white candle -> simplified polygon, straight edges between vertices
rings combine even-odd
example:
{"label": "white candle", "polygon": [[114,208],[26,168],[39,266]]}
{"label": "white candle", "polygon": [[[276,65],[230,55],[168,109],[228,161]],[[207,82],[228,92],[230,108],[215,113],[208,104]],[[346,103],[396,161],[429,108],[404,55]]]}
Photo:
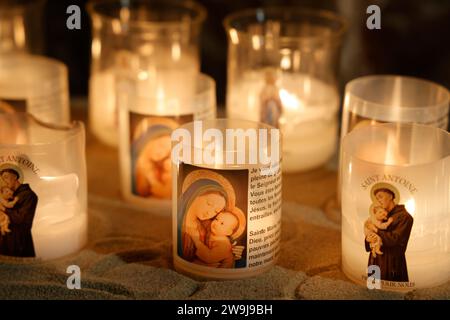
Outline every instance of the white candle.
{"label": "white candle", "polygon": [[170,137],[171,132],[180,125],[194,120],[214,118],[216,113],[215,88],[214,81],[209,77],[193,72],[187,73],[182,70],[175,70],[171,69],[161,72],[150,69],[145,71],[141,70],[137,76],[138,81],[122,81],[118,93],[118,102],[120,113],[120,137],[119,141],[121,173],[122,194],[127,201],[146,208],[169,214],[171,194],[171,178],[170,155],[171,146]]}
{"label": "white candle", "polygon": [[[342,260],[343,270],[348,277],[358,282],[366,284],[368,264],[381,266],[381,288],[391,290],[408,290],[434,286],[444,283],[450,279],[450,243],[449,188],[450,166],[448,133],[433,127],[390,124],[356,129],[344,138],[342,164]],[[389,214],[382,220],[387,223],[392,216],[392,223],[384,228],[378,226],[376,232],[381,239],[380,248],[381,253],[366,251],[365,244],[367,233],[364,229],[365,222],[369,219],[374,206],[385,210]]]}
{"label": "white candle", "polygon": [[6,134],[0,134],[0,254],[17,257],[35,257],[43,259],[53,259],[74,253],[82,248],[87,240],[87,197],[84,126],[76,121],[69,127],[55,127],[45,125],[24,113],[0,114],[0,127],[4,129],[13,124]]}
{"label": "white candle", "polygon": [[[290,172],[308,170],[323,165],[328,161],[335,151],[337,138],[337,120],[336,115],[339,104],[339,97],[335,88],[317,79],[301,74],[281,73],[276,83],[283,108],[279,123],[280,128],[283,135],[283,172]],[[227,104],[227,114],[229,118],[245,119],[255,121],[260,121],[261,92],[264,88],[265,70],[248,72],[242,79],[229,89]]]}

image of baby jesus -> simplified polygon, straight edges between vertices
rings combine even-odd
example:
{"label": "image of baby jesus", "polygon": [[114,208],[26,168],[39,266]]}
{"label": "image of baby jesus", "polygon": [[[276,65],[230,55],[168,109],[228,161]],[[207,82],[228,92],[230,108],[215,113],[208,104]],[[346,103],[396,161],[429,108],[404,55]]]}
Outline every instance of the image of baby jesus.
{"label": "image of baby jesus", "polygon": [[364,226],[364,230],[366,237],[371,235],[376,238],[376,241],[370,243],[371,253],[374,258],[378,255],[382,255],[383,253],[381,250],[382,243],[382,239],[377,234],[378,230],[386,230],[390,226],[393,221],[393,217],[387,218],[388,214],[387,210],[380,206],[374,206],[369,213],[369,218],[366,222]]}
{"label": "image of baby jesus", "polygon": [[5,209],[8,208],[10,209],[14,207],[19,200],[19,198],[13,196],[14,193],[12,189],[9,188],[5,186],[1,188],[0,193],[0,231],[1,235],[5,235],[5,234],[10,232],[9,226],[10,220],[8,216],[6,214]]}
{"label": "image of baby jesus", "polygon": [[211,224],[209,238],[208,236],[205,244],[201,241],[198,234],[192,237],[196,247],[196,256],[199,258],[194,261],[194,263],[206,265],[215,265],[219,268],[233,268],[235,259],[233,253],[233,246],[231,242],[230,237],[237,229],[239,225],[239,220],[233,213],[225,211],[221,211],[214,219]]}

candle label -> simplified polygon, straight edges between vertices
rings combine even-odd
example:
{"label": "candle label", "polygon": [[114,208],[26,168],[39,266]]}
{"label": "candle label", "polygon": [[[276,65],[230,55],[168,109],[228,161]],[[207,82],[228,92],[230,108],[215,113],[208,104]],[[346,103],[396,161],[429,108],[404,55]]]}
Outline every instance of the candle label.
{"label": "candle label", "polygon": [[9,113],[14,112],[26,112],[27,110],[27,101],[24,99],[5,99],[0,97],[0,112],[5,112]]}
{"label": "candle label", "polygon": [[130,142],[131,184],[131,193],[137,196],[146,198],[151,197],[166,199],[170,199],[172,186],[171,177],[171,162],[170,158],[171,148],[171,140],[170,136],[173,130],[185,123],[193,121],[194,116],[192,114],[176,116],[165,116],[145,115],[133,112],[129,112]]}
{"label": "candle label", "polygon": [[[413,225],[414,201],[413,195],[417,193],[417,187],[406,178],[391,174],[375,174],[365,178],[361,185],[362,193],[361,197],[367,197],[367,218],[361,228],[364,232],[360,247],[365,249],[368,256],[368,270],[373,270],[372,266],[379,267],[379,275],[382,286],[393,289],[412,288],[416,285],[409,276],[408,271],[406,253]],[[373,274],[361,275],[364,280],[373,275]]]}
{"label": "candle label", "polygon": [[177,249],[177,256],[189,264],[190,268],[207,276],[214,273],[224,278],[235,272],[248,272],[274,264],[279,252],[281,209],[281,171],[279,170],[270,175],[262,174],[262,168],[227,170],[208,169],[180,162],[179,167],[177,185],[177,211],[175,236]]}
{"label": "candle label", "polygon": [[28,179],[33,181],[39,170],[35,164],[23,155],[18,156],[14,155],[0,155],[0,255],[20,257],[35,257],[35,250],[31,231],[39,198],[25,178],[30,172]]}

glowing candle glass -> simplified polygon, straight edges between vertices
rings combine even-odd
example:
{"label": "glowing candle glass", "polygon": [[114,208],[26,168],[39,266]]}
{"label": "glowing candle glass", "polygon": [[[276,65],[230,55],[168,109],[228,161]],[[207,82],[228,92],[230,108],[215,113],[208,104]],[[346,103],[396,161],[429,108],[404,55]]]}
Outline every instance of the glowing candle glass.
{"label": "glowing candle glass", "polygon": [[337,140],[337,116],[340,100],[337,89],[336,78],[341,42],[345,29],[345,21],[331,12],[285,7],[264,9],[250,9],[230,15],[224,20],[229,39],[228,60],[227,108],[227,117],[263,122],[280,128],[283,135],[283,170],[289,172],[306,170],[321,166],[328,161],[335,151]]}
{"label": "glowing candle glass", "polygon": [[391,290],[408,290],[439,285],[450,280],[450,137],[448,132],[435,127],[415,124],[379,124],[355,129],[344,138],[342,148],[342,265],[344,273],[352,280],[366,284],[368,266],[378,266],[379,270],[372,274],[376,267],[368,275],[381,278],[381,288]]}
{"label": "glowing candle glass", "polygon": [[[187,122],[206,119],[215,118],[216,112],[215,81],[208,76],[201,74],[193,75],[189,78],[174,71],[170,72],[160,73],[156,76],[148,72],[144,77],[141,72],[133,79],[125,79],[120,81],[117,94],[118,98],[120,126],[120,141],[119,145],[122,183],[122,194],[126,200],[145,208],[170,214],[170,202],[172,191],[171,179],[170,152],[171,148],[170,137],[172,130]],[[184,78],[183,82],[178,81],[180,76]]]}
{"label": "glowing candle glass", "polygon": [[0,238],[0,254],[21,257],[35,257],[45,259],[57,258],[76,252],[85,245],[87,238],[87,197],[84,125],[76,121],[68,126],[49,126],[38,121],[33,117],[24,113],[16,113],[12,114],[0,113]]}
{"label": "glowing candle glass", "polygon": [[173,257],[176,270],[194,277],[212,279],[236,279],[254,276],[268,270],[276,263],[279,251],[281,217],[281,147],[279,130],[261,123],[242,120],[222,119],[190,122],[175,130],[172,136],[173,202]]}
{"label": "glowing candle glass", "polygon": [[62,63],[56,60],[34,55],[21,54],[17,55],[8,54],[0,56],[0,111],[7,112],[28,112],[41,121],[53,124],[69,124],[70,120],[69,90],[68,85],[68,74],[67,67]]}
{"label": "glowing candle glass", "polygon": [[46,0],[2,0],[0,3],[0,54],[7,53],[27,52],[30,53],[41,53],[43,50],[43,37],[44,33],[43,26],[43,8],[45,4]]}
{"label": "glowing candle glass", "polygon": [[93,132],[102,142],[112,146],[117,146],[118,117],[115,88],[117,76],[125,72],[143,75],[176,72],[180,75],[176,81],[183,83],[184,74],[188,77],[199,72],[198,41],[201,25],[206,16],[206,11],[199,5],[190,1],[158,0],[138,0],[124,1],[114,0],[94,2],[87,7],[92,19],[93,28],[92,49],[92,59],[89,95],[89,113],[90,127]]}
{"label": "glowing candle glass", "polygon": [[411,77],[391,75],[374,75],[358,78],[349,82],[346,86],[344,104],[343,108],[341,137],[342,138],[354,128],[371,124],[388,122],[403,123],[414,123],[425,124],[445,129],[447,129],[448,124],[449,106],[450,96],[449,92],[445,87],[427,80]]}

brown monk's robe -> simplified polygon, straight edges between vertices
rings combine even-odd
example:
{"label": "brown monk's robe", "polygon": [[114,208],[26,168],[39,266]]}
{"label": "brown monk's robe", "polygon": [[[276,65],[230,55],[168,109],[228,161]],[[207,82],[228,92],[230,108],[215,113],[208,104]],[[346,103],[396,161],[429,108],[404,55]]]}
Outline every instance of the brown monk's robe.
{"label": "brown monk's robe", "polygon": [[35,257],[35,252],[32,237],[31,230],[37,204],[38,200],[37,196],[31,189],[28,184],[21,184],[12,196],[20,198],[19,200],[13,208],[4,210],[10,219],[9,229],[12,231],[0,237],[0,254],[9,256],[22,257]]}
{"label": "brown monk's robe", "polygon": [[[383,255],[377,255],[375,259],[371,254],[369,257],[368,265],[376,265],[380,267],[381,275],[381,280],[404,282],[408,282],[409,281],[405,254],[413,223],[413,218],[406,210],[404,205],[397,205],[388,213],[388,218],[392,217],[393,221],[389,227],[385,230],[378,230],[377,234],[382,238],[382,249]],[[367,252],[371,252],[369,242],[365,241],[365,247]]]}

